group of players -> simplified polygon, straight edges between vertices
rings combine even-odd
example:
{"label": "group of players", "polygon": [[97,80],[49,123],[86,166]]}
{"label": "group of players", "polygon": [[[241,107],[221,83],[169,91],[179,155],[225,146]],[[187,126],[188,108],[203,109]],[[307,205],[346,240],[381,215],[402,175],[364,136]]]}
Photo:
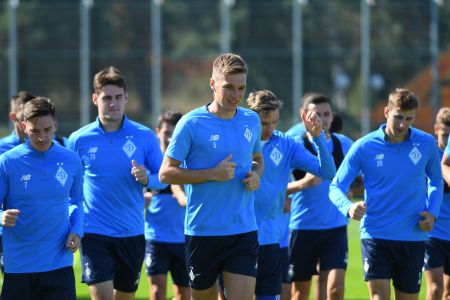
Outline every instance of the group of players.
{"label": "group of players", "polygon": [[[391,278],[397,299],[418,299],[424,262],[428,287],[427,299],[450,298],[450,206],[448,185],[442,179],[450,181],[450,147],[445,148],[450,130],[450,108],[442,108],[437,116],[435,130],[437,141],[430,135],[412,127],[418,106],[416,97],[408,90],[397,89],[390,94],[384,111],[386,124],[354,143],[344,135],[330,131],[333,115],[330,100],[322,94],[309,93],[304,96],[300,113],[302,122],[285,133],[275,130],[283,103],[273,92],[266,90],[251,92],[247,99],[248,109],[239,106],[246,91],[247,65],[239,55],[226,52],[214,60],[210,82],[213,98],[211,102],[186,114],[169,111],[159,117],[156,132],[127,118],[125,108],[128,98],[124,77],[115,67],[107,67],[94,76],[92,101],[99,111],[96,121],[74,132],[66,141],[56,135],[57,123],[54,104],[48,99],[23,92],[12,98],[10,117],[16,130],[0,142],[0,180],[1,221],[3,228],[4,281],[0,299],[76,299],[72,252],[80,248],[83,282],[88,283],[91,299],[133,299],[139,283],[141,266],[145,262],[150,285],[150,299],[166,299],[167,273],[171,272],[175,299],[251,299],[264,300],[309,298],[312,277],[317,275],[315,299],[344,299],[344,281],[348,258],[347,226],[349,218],[361,221],[361,244],[364,272],[371,299],[390,299]],[[364,201],[352,202],[352,187],[362,177],[364,185]],[[145,204],[145,219],[141,215]]]}

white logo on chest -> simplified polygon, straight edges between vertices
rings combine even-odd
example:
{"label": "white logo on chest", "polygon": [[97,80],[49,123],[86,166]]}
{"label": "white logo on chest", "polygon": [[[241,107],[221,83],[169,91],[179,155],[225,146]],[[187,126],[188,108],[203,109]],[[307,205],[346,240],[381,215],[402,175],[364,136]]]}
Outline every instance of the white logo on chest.
{"label": "white logo on chest", "polygon": [[419,162],[422,157],[422,155],[418,148],[416,147],[420,144],[414,144],[414,146],[412,150],[411,151],[410,150],[409,157],[414,164],[415,166]]}
{"label": "white logo on chest", "polygon": [[377,167],[382,167],[383,165],[384,154],[382,153],[378,154],[375,157],[375,159]]}
{"label": "white logo on chest", "polygon": [[64,186],[67,180],[68,176],[67,172],[62,168],[63,163],[57,163],[57,166],[59,166],[55,175],[56,180],[63,186]]}
{"label": "white logo on chest", "polygon": [[212,134],[210,137],[209,141],[212,142],[213,148],[217,148],[217,142],[219,141],[220,137],[220,135],[216,134]]}
{"label": "white logo on chest", "polygon": [[127,136],[126,138],[127,140],[123,146],[122,149],[129,158],[131,158],[135,152],[137,148],[135,145],[131,140],[132,136]]}
{"label": "white logo on chest", "polygon": [[283,157],[282,153],[275,147],[274,147],[270,155],[271,160],[273,161],[276,166],[278,166],[280,163]]}
{"label": "white logo on chest", "polygon": [[20,181],[22,181],[24,183],[24,187],[27,188],[27,185],[28,183],[31,179],[31,174],[23,174],[21,177]]}
{"label": "white logo on chest", "polygon": [[251,142],[252,137],[252,133],[247,127],[244,133],[244,137],[248,140],[246,141]]}

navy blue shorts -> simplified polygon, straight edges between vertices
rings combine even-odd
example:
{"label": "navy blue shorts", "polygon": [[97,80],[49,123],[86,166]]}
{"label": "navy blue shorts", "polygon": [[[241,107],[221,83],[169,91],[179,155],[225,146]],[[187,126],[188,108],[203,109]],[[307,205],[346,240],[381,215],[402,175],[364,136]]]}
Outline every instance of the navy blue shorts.
{"label": "navy blue shorts", "polygon": [[444,268],[444,273],[450,276],[450,241],[434,238],[430,238],[424,243],[426,244],[425,249],[426,249],[425,253],[425,257],[424,264],[425,270],[442,267]]}
{"label": "navy blue shorts", "polygon": [[145,239],[144,235],[140,235],[131,237],[118,238],[102,235],[88,233],[83,236],[81,251],[80,251],[82,263],[82,281],[90,285],[112,280],[116,290],[127,293],[131,293],[136,291],[138,287],[142,265],[145,253]]}
{"label": "navy blue shorts", "polygon": [[378,239],[361,239],[362,258],[364,273],[364,277],[365,281],[380,279],[392,279],[394,287],[401,292],[413,294],[420,292],[421,277],[425,250],[425,243],[422,241],[398,241]]}
{"label": "navy blue shorts", "polygon": [[73,268],[71,266],[45,272],[27,273],[7,273],[4,275],[4,279],[1,296],[1,300],[16,300],[55,299],[76,300],[75,280]]}
{"label": "navy blue shorts", "polygon": [[231,273],[249,276],[256,277],[256,267],[258,251],[257,231],[247,233],[224,236],[185,236],[185,241],[186,265],[189,277],[191,288],[198,290],[206,289],[214,285],[220,272],[225,271]]}
{"label": "navy blue shorts", "polygon": [[335,269],[342,269],[346,270],[348,259],[348,248],[347,229],[345,225],[341,227],[321,230],[293,230],[291,233],[289,249],[289,264],[290,262],[289,279],[291,282],[310,281],[313,275],[318,275],[318,263],[320,271],[325,271]]}
{"label": "navy blue shorts", "polygon": [[173,283],[179,286],[189,287],[189,281],[186,269],[186,265],[184,256],[185,254],[184,243],[169,243],[146,240],[146,250],[145,261],[147,273],[147,276],[160,275],[166,275],[170,271]]}
{"label": "navy blue shorts", "polygon": [[283,284],[288,284],[290,283],[288,273],[289,275],[289,260],[288,251],[289,253],[288,247],[282,247],[284,248],[280,248],[280,255],[281,275],[281,279]]}
{"label": "navy blue shorts", "polygon": [[281,273],[280,254],[280,250],[278,242],[277,244],[271,244],[259,246],[258,258],[256,283],[255,290],[255,295],[281,295]]}

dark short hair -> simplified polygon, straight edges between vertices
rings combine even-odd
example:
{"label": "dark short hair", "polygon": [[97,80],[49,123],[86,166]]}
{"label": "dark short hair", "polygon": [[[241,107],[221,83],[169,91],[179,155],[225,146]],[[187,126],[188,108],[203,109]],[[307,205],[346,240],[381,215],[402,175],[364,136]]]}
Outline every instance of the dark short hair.
{"label": "dark short hair", "polygon": [[48,116],[49,115],[53,118],[55,118],[55,106],[49,98],[41,97],[36,97],[36,98],[29,101],[25,104],[23,112],[23,120],[27,120],[36,117]]}
{"label": "dark short hair", "polygon": [[314,104],[316,105],[322,103],[328,103],[330,106],[331,108],[331,103],[330,99],[326,96],[320,93],[314,92],[309,92],[304,95],[302,99],[303,101],[302,109],[305,111],[306,111],[309,104]]}
{"label": "dark short hair", "polygon": [[166,123],[175,126],[179,120],[180,120],[183,115],[181,112],[174,110],[168,110],[158,116],[158,128],[161,128],[163,123]]}
{"label": "dark short hair", "polygon": [[94,93],[99,94],[102,87],[106,85],[114,85],[122,88],[126,91],[126,87],[125,80],[122,75],[120,71],[116,68],[112,66],[110,66],[103,69],[97,73],[95,74],[93,83]]}
{"label": "dark short hair", "polygon": [[37,97],[35,97],[35,96],[30,93],[26,91],[21,91],[16,95],[12,96],[11,101],[11,111],[16,113],[21,110],[22,110],[24,105],[29,101]]}

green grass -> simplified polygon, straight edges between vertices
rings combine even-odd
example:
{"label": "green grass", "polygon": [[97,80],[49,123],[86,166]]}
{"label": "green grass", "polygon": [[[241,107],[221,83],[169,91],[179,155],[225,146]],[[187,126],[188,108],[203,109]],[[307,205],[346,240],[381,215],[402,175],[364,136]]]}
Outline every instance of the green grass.
{"label": "green grass", "polygon": [[[348,228],[349,246],[349,261],[346,275],[345,298],[347,300],[364,300],[369,299],[367,286],[363,279],[359,233],[359,222],[351,220]],[[81,283],[81,266],[79,256],[77,251],[74,262],[74,268],[76,277],[77,299],[82,300],[90,299],[88,289],[86,285]],[[140,300],[149,299],[149,291],[148,282],[146,276],[145,267],[142,267],[141,278],[138,290],[136,294],[136,299]],[[419,299],[425,299],[426,287],[425,279],[423,276],[422,286]],[[169,276],[168,285],[168,299],[172,299],[172,285]],[[393,289],[391,293],[393,296]]]}

